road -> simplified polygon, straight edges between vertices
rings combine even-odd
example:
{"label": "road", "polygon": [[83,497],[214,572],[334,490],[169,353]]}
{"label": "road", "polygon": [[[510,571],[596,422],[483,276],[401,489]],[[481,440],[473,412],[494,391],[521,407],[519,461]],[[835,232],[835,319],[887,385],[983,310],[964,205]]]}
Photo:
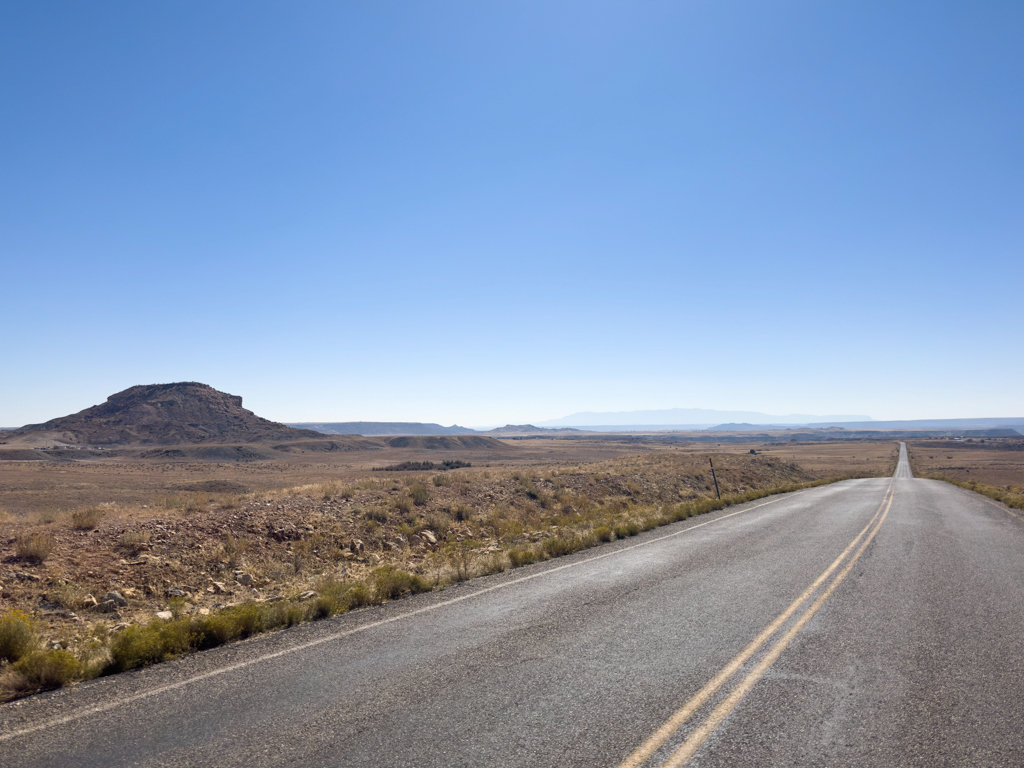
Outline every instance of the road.
{"label": "road", "polygon": [[912,478],[904,449],[894,478],[853,480],[734,507],[560,559],[240,643],[129,674],[107,678],[0,707],[0,766],[410,766],[701,766],[1024,766],[1024,520],[993,501],[941,482]]}

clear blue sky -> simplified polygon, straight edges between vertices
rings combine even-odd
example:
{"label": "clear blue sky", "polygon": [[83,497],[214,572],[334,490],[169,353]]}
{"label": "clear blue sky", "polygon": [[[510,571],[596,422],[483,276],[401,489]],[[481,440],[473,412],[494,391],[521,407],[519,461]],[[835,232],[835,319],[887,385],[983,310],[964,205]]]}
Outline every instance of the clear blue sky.
{"label": "clear blue sky", "polygon": [[0,5],[0,427],[73,413],[133,384],[197,380],[244,397],[246,406],[273,420],[410,420],[477,425],[555,418],[572,412],[687,407],[920,418],[1024,415],[1024,253],[1024,4],[1017,2],[732,2],[728,0],[587,2],[25,2]]}

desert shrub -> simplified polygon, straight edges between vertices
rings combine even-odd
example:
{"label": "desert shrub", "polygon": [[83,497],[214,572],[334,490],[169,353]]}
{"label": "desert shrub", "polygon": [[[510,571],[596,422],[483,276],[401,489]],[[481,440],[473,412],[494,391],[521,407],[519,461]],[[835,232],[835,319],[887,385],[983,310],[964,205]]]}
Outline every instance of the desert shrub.
{"label": "desert shrub", "polygon": [[525,478],[521,480],[522,491],[530,498],[535,500],[540,499],[542,495],[540,490],[536,488],[531,480]]}
{"label": "desert shrub", "polygon": [[344,602],[347,608],[352,609],[372,604],[372,596],[368,588],[363,584],[355,584],[349,589],[344,598]]}
{"label": "desert shrub", "polygon": [[609,526],[600,526],[594,529],[593,534],[598,541],[603,542],[611,542],[615,537],[613,531]]}
{"label": "desert shrub", "polygon": [[649,516],[645,516],[640,522],[640,526],[643,531],[651,530],[668,522],[666,518],[656,515],[651,515]]}
{"label": "desert shrub", "polygon": [[241,559],[248,546],[248,541],[244,539],[237,539],[229,532],[222,547],[225,556],[231,566],[236,566]]}
{"label": "desert shrub", "polygon": [[199,649],[211,648],[233,640],[245,638],[264,630],[277,627],[275,612],[268,612],[266,616],[261,615],[260,607],[254,603],[247,603],[222,610],[214,614],[194,618],[191,623],[191,642]]}
{"label": "desert shrub", "polygon": [[50,689],[64,686],[75,678],[79,669],[79,663],[75,656],[66,650],[57,650],[38,651],[28,654],[14,664],[14,670],[22,675],[27,683],[34,688],[41,689]]}
{"label": "desert shrub", "polygon": [[454,481],[450,475],[442,474],[432,476],[432,481],[433,485],[438,487],[451,486]]}
{"label": "desert shrub", "polygon": [[118,543],[119,547],[131,553],[136,553],[151,540],[151,532],[142,530],[128,530],[123,532],[119,538]]}
{"label": "desert shrub", "polygon": [[447,469],[467,468],[473,466],[470,462],[454,459],[443,460],[442,465]]}
{"label": "desert shrub", "polygon": [[15,540],[15,546],[16,556],[20,559],[42,563],[51,553],[55,544],[53,536],[47,532],[36,531],[34,532],[26,532],[18,535]]}
{"label": "desert shrub", "polygon": [[408,461],[386,466],[372,468],[372,471],[428,471],[436,469],[435,464],[429,461],[417,462]]}
{"label": "desert shrub", "polygon": [[339,492],[339,487],[337,483],[333,482],[327,482],[320,485],[323,500],[328,501],[332,500]]}
{"label": "desert shrub", "polygon": [[436,534],[438,538],[443,539],[447,534],[451,526],[451,519],[445,515],[438,514],[427,517],[426,522],[427,527]]}
{"label": "desert shrub", "polygon": [[507,558],[500,552],[496,551],[491,553],[488,557],[484,558],[480,568],[480,574],[484,575],[504,572],[508,566]]}
{"label": "desert shrub", "polygon": [[427,591],[431,588],[424,580],[419,577],[401,570],[394,566],[389,565],[375,569],[370,576],[374,586],[375,597],[381,601],[395,599],[407,593],[414,593]]}
{"label": "desert shrub", "polygon": [[100,507],[89,507],[74,511],[71,516],[72,527],[77,530],[91,530],[95,528],[105,515],[105,510]]}
{"label": "desert shrub", "polygon": [[393,505],[394,509],[400,514],[407,514],[412,510],[413,502],[412,498],[408,497],[400,497],[394,500]]}
{"label": "desert shrub", "polygon": [[302,572],[311,554],[311,545],[309,540],[303,539],[295,542],[292,546],[291,557],[291,562],[293,570],[296,575]]}
{"label": "desert shrub", "polygon": [[388,522],[388,515],[387,510],[379,507],[374,507],[366,510],[363,515],[366,520],[371,520],[382,524]]}
{"label": "desert shrub", "polygon": [[145,626],[130,626],[114,636],[110,645],[110,662],[104,671],[106,674],[120,672],[164,661],[189,650],[192,645],[192,630],[190,621],[184,618],[164,623],[158,619]]}
{"label": "desert shrub", "polygon": [[0,616],[0,661],[15,662],[34,649],[36,645],[36,639],[35,630],[31,621],[22,611],[15,610]]}
{"label": "desert shrub", "polygon": [[508,552],[508,558],[513,567],[518,567],[534,563],[539,560],[539,556],[533,549],[527,548],[514,548]]}
{"label": "desert shrub", "polygon": [[48,601],[69,610],[76,610],[83,607],[83,601],[85,594],[85,590],[81,587],[73,583],[60,582],[47,591],[47,597]]}
{"label": "desert shrub", "polygon": [[542,546],[543,552],[549,557],[559,557],[573,553],[585,547],[584,539],[576,537],[567,538],[565,537],[553,537],[545,540]]}
{"label": "desert shrub", "polygon": [[452,543],[446,548],[446,557],[455,574],[456,581],[467,581],[471,576],[471,570],[476,551],[481,547],[480,542],[470,539]]}
{"label": "desert shrub", "polygon": [[637,535],[641,530],[640,525],[633,521],[615,526],[614,531],[617,538],[625,538]]}
{"label": "desert shrub", "polygon": [[418,484],[411,487],[409,491],[409,497],[416,506],[425,506],[429,497],[426,487],[420,484]]}
{"label": "desert shrub", "polygon": [[204,511],[210,502],[210,498],[208,494],[200,492],[187,494],[184,499],[184,503],[182,508],[186,513],[193,514]]}
{"label": "desert shrub", "polygon": [[465,505],[457,505],[452,511],[453,516],[457,522],[464,522],[469,520],[472,512],[471,508]]}

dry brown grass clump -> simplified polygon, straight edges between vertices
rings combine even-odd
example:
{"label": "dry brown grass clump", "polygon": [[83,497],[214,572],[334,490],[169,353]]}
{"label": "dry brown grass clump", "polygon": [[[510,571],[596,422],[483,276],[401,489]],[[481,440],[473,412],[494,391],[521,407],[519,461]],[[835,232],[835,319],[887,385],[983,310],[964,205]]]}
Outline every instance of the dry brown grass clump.
{"label": "dry brown grass clump", "polygon": [[42,563],[49,557],[55,545],[54,537],[48,531],[27,531],[16,536],[15,547],[16,556],[20,559],[32,562]]}
{"label": "dry brown grass clump", "polygon": [[77,510],[72,513],[71,518],[72,527],[77,530],[93,530],[105,516],[106,512],[103,508],[97,506]]}

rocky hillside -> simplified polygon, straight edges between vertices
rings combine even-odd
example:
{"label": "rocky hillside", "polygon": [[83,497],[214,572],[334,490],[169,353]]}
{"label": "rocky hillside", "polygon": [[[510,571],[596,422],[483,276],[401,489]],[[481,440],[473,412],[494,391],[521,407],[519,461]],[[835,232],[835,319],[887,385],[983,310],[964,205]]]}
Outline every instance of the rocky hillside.
{"label": "rocky hillside", "polygon": [[78,413],[5,433],[4,437],[8,444],[49,442],[65,445],[121,445],[140,444],[165,445],[215,443],[250,443],[324,437],[317,432],[297,429],[261,418],[242,407],[242,398],[219,391],[208,385],[194,381],[167,384],[139,385],[110,396],[105,403],[88,408]]}

